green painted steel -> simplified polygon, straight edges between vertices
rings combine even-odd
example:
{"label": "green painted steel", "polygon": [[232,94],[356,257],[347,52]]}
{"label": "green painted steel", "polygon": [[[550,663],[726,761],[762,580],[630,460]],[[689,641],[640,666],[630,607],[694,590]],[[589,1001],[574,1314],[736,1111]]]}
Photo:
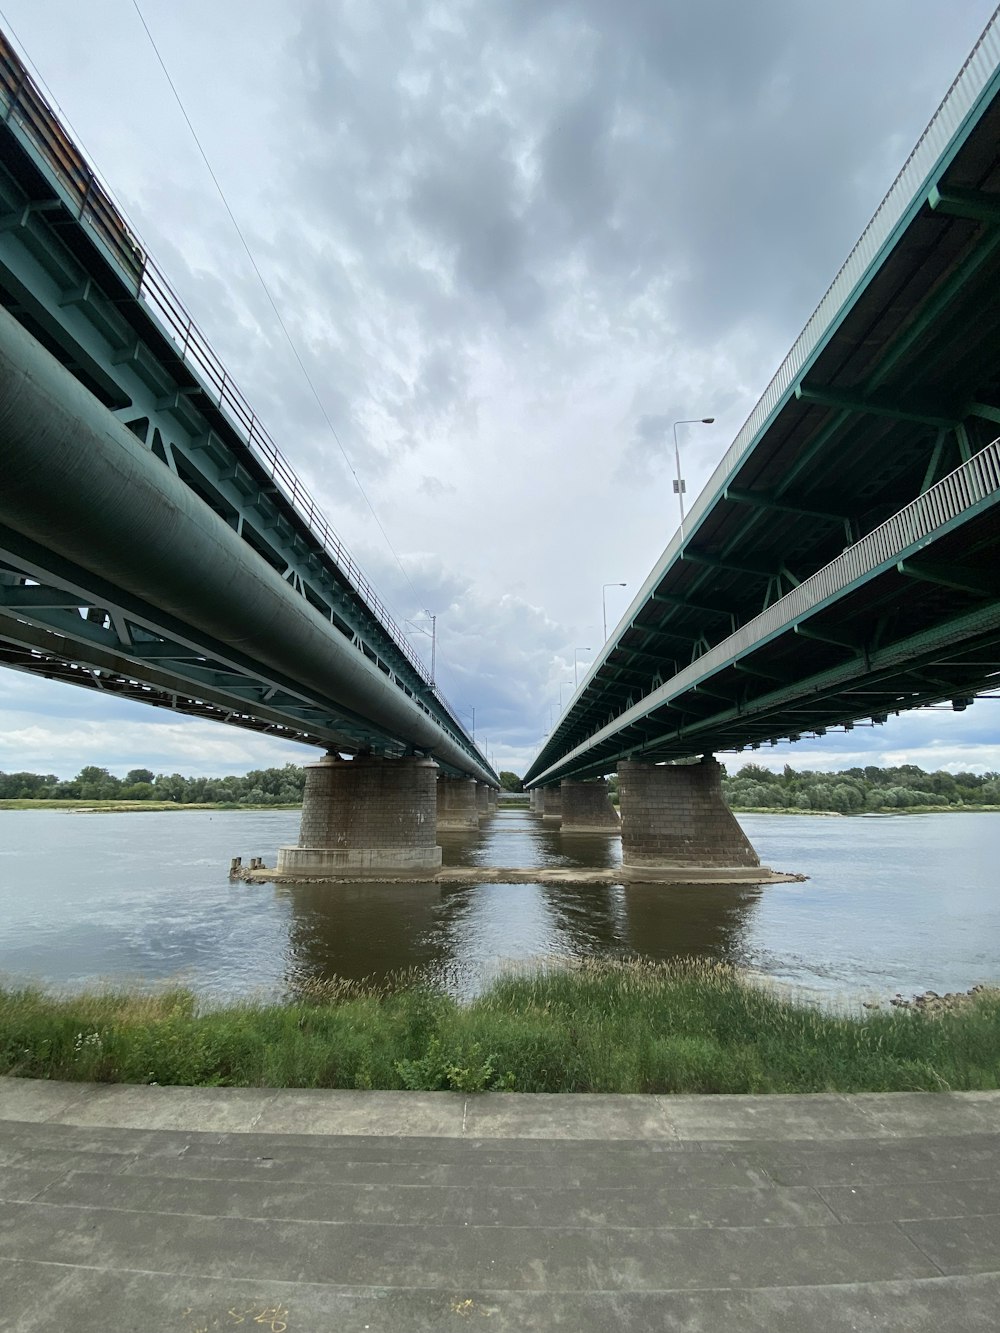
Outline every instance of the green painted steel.
{"label": "green painted steel", "polygon": [[[59,532],[31,531],[15,485],[0,497],[0,663],[322,746],[394,754],[430,745],[448,770],[494,784],[499,781],[363,574],[287,463],[0,33],[0,300],[37,345],[31,349],[8,327],[3,331],[9,389],[27,360],[50,357],[64,394],[93,429],[92,408],[104,413],[107,435],[148,472],[146,497],[132,500],[155,515],[162,505],[201,507],[231,537],[230,566],[240,569],[233,601],[262,578],[279,582],[285,609],[279,623],[321,622],[330,660],[341,662],[341,678],[307,688],[287,662],[281,671],[259,654],[242,652],[243,636],[212,634],[186,622],[196,607],[158,607],[153,590],[138,599],[127,578],[149,563],[142,532],[135,532],[114,575],[81,550],[70,560],[58,547]],[[0,440],[6,476],[23,480],[29,437],[8,419],[8,435]],[[81,500],[63,526],[70,531],[90,525],[96,550],[99,534]],[[359,672],[371,685],[367,709],[351,697],[346,682]],[[68,483],[69,467],[55,466],[50,484]],[[206,583],[222,571],[204,570]]]}
{"label": "green painted steel", "polygon": [[[787,612],[811,580],[937,484],[992,447],[1000,410],[1000,227],[1000,19],[995,15],[889,193],[736,439],[582,682],[525,776],[528,783],[609,771],[623,755],[671,758],[795,737],[815,726],[843,725],[933,700],[965,699],[999,680],[1000,658],[990,625],[997,593],[989,571],[999,563],[994,519],[972,505],[929,538],[938,573],[949,568],[951,600],[934,593],[927,556],[869,568],[858,587],[844,585],[832,604],[817,606],[799,635],[781,632],[782,648],[764,638],[747,649],[743,633],[764,614]],[[828,668],[838,678],[829,654],[848,652],[862,663],[849,690],[815,701]],[[888,643],[911,643],[912,672],[896,661],[883,682],[876,679]],[[967,667],[949,649],[948,628],[974,622]],[[932,640],[950,658],[946,666],[922,661]]]}

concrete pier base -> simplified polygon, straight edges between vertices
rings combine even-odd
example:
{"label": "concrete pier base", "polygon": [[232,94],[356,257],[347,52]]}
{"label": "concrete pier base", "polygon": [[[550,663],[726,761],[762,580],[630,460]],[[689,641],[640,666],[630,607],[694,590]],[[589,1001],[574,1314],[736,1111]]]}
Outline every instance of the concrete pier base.
{"label": "concrete pier base", "polygon": [[679,871],[690,872],[696,868],[706,880],[745,879],[748,871],[760,866],[758,856],[726,804],[721,790],[721,766],[710,757],[696,764],[664,766],[638,761],[622,761],[619,765],[623,868],[632,878],[677,879]]}
{"label": "concrete pier base", "polygon": [[489,789],[485,783],[477,783],[475,793],[478,816],[481,818],[488,816],[491,812],[489,800]]}
{"label": "concrete pier base", "polygon": [[368,756],[345,760],[331,754],[307,768],[298,846],[279,848],[277,871],[286,878],[344,876],[355,880],[434,871],[441,866],[442,854],[436,843],[436,765],[432,759],[417,757],[386,759]]}
{"label": "concrete pier base", "polygon": [[584,833],[590,832],[605,833],[617,833],[620,829],[619,816],[610,799],[607,780],[583,781],[564,779],[560,784],[562,818],[561,827],[563,832]]}
{"label": "concrete pier base", "polygon": [[437,780],[436,794],[437,800],[437,829],[442,830],[454,830],[479,829],[479,815],[476,799],[476,784],[473,778],[458,778],[441,775]]}
{"label": "concrete pier base", "polygon": [[562,796],[560,787],[548,786],[540,789],[541,796],[540,803],[540,812],[545,822],[556,823],[561,821],[562,815]]}

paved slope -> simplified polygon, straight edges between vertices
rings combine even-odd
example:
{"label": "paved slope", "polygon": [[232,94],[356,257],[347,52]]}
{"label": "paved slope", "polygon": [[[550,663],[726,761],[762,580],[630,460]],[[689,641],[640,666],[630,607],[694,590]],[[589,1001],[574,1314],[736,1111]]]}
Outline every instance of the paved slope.
{"label": "paved slope", "polygon": [[0,1328],[32,1333],[52,1330],[161,1329],[189,1333],[239,1327],[283,1333],[339,1329],[405,1333],[439,1328],[712,1331],[729,1327],[797,1333],[813,1330],[994,1330],[1000,1301],[999,1097],[993,1094],[748,1098],[535,1097],[110,1088],[2,1080],[0,1088]]}

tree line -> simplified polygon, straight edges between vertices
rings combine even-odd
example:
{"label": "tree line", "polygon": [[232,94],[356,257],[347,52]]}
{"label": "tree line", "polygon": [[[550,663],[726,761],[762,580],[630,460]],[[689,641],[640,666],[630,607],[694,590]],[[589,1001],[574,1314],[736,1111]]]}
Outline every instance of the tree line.
{"label": "tree line", "polygon": [[186,777],[180,774],[155,774],[147,768],[135,768],[121,779],[100,766],[86,766],[71,780],[61,780],[54,774],[0,773],[0,799],[77,800],[97,801],[114,800],[170,802],[177,804],[199,804],[272,805],[301,803],[305,778],[305,768],[287,763],[284,767],[253,770],[242,776],[208,777]]}
{"label": "tree line", "polygon": [[915,765],[854,767],[836,772],[797,771],[787,764],[780,774],[755,764],[749,764],[723,779],[723,790],[729,805],[739,808],[766,808],[829,812],[848,814],[875,810],[931,807],[978,806],[1000,804],[1000,774],[993,772],[979,774],[964,772],[953,774],[943,771],[927,772]]}

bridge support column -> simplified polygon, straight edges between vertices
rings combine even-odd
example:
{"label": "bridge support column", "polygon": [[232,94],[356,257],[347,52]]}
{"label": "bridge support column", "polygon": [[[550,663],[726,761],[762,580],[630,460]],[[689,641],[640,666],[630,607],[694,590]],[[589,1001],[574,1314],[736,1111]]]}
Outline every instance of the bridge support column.
{"label": "bridge support column", "polygon": [[489,789],[485,783],[476,783],[476,801],[478,816],[481,818],[491,813],[489,801]]}
{"label": "bridge support column", "polygon": [[671,871],[704,872],[697,877],[712,881],[746,876],[747,870],[760,866],[758,856],[726,804],[721,790],[721,766],[712,758],[706,757],[698,764],[666,766],[638,761],[623,761],[618,765],[622,837],[623,869],[638,872],[634,877],[670,880]]}
{"label": "bridge support column", "polygon": [[431,875],[441,866],[442,854],[436,843],[436,764],[432,759],[417,757],[386,759],[363,755],[347,761],[331,753],[307,769],[298,847],[279,848],[277,871],[288,876],[336,877],[350,880],[369,878],[405,878],[408,874]]}
{"label": "bridge support column", "polygon": [[478,829],[479,819],[476,796],[476,783],[474,779],[453,777],[440,775],[437,780],[436,796],[437,800],[437,828],[455,830]]}
{"label": "bridge support column", "polygon": [[562,793],[560,787],[552,786],[541,787],[540,811],[544,821],[554,823],[562,819]]}
{"label": "bridge support column", "polygon": [[537,814],[541,813],[541,805],[542,789],[536,787],[530,789],[529,796],[530,800],[529,807],[531,813]]}
{"label": "bridge support column", "polygon": [[606,780],[586,781],[563,779],[560,785],[562,816],[562,831],[567,832],[618,832],[620,828],[619,816],[611,802]]}

